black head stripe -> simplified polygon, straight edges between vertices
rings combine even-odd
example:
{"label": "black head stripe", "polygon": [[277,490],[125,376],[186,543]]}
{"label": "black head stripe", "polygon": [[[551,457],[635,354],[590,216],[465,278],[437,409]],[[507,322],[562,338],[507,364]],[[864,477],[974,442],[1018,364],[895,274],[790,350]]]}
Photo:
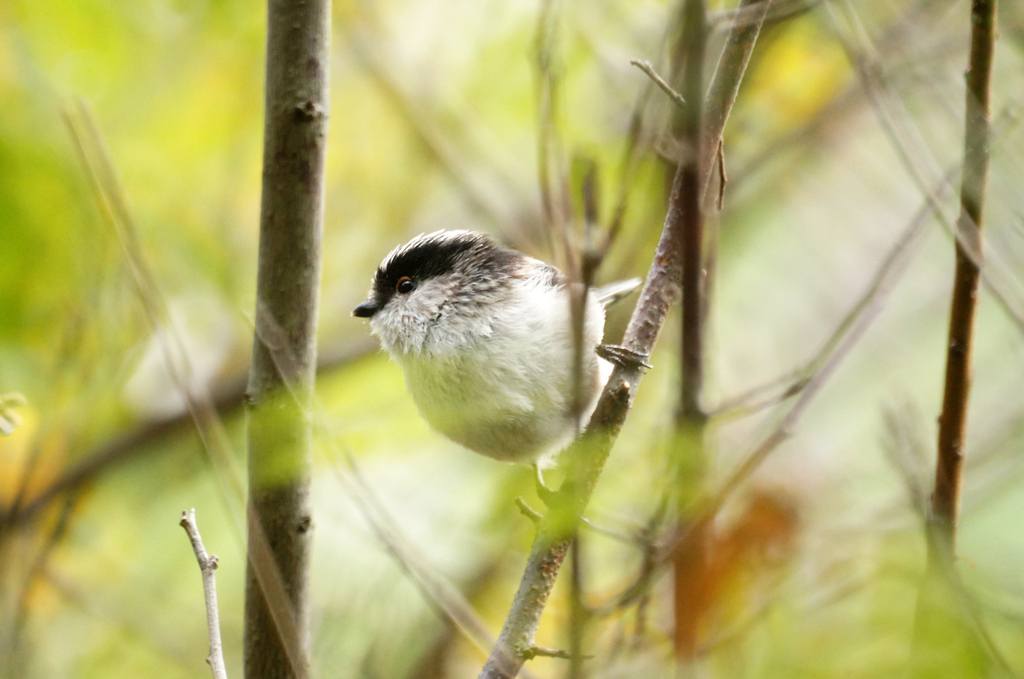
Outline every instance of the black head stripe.
{"label": "black head stripe", "polygon": [[419,236],[389,254],[377,270],[373,286],[380,297],[387,299],[393,294],[398,281],[402,276],[407,276],[418,282],[459,271],[478,270],[490,270],[496,273],[510,273],[522,256],[517,252],[499,247],[484,235],[466,231],[441,231]]}

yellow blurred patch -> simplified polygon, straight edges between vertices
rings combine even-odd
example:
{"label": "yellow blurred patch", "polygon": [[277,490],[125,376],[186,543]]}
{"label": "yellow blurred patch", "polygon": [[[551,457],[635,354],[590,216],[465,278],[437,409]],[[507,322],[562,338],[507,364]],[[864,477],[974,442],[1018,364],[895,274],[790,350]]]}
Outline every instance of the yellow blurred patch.
{"label": "yellow blurred patch", "polygon": [[798,20],[789,24],[785,34],[767,44],[763,55],[747,75],[746,96],[747,106],[760,109],[772,128],[783,129],[794,126],[816,115],[834,96],[850,72],[850,67],[844,52],[835,39],[824,33],[812,20]]}

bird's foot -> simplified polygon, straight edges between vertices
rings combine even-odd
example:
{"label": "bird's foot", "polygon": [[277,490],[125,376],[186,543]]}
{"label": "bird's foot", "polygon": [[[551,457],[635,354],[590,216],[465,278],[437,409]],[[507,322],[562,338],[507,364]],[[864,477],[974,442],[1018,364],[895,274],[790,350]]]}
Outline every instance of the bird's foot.
{"label": "bird's foot", "polygon": [[620,345],[610,344],[599,344],[596,349],[598,356],[612,363],[625,368],[636,368],[651,369],[652,367],[647,361],[649,354],[640,353]]}

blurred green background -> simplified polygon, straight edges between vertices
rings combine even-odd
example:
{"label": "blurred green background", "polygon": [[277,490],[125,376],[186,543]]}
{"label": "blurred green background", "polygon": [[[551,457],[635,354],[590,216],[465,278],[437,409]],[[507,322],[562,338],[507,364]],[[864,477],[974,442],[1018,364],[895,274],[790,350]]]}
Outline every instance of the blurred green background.
{"label": "blurred green background", "polygon": [[[188,359],[188,388],[226,399],[244,378],[252,336],[261,164],[265,7],[237,0],[4,0],[0,5],[0,391],[22,394],[21,426],[0,442],[0,675],[7,677],[205,677],[207,645],[200,577],[178,517],[193,506],[208,550],[220,556],[218,584],[229,674],[240,677],[244,543],[231,484],[245,470],[243,414],[237,404],[221,411],[234,468],[216,471],[185,417],[181,386],[166,373],[166,345],[153,330],[118,234],[107,219],[68,127],[92,119],[118,177],[172,337]],[[312,611],[315,677],[475,677],[486,656],[448,623],[379,536],[384,521],[407,561],[461,592],[496,634],[520,577],[534,531],[512,502],[520,494],[536,505],[530,470],[478,458],[426,429],[405,390],[399,369],[369,342],[367,324],[350,317],[382,256],[415,234],[442,228],[473,228],[551,262],[538,188],[538,24],[549,7],[557,168],[583,156],[598,163],[602,222],[607,225],[621,189],[630,197],[622,233],[599,275],[603,281],[646,272],[664,218],[671,103],[656,90],[647,100],[639,166],[626,174],[621,163],[636,102],[649,85],[631,58],[664,65],[664,36],[676,18],[676,4],[651,0],[539,3],[531,0],[340,0],[333,5],[332,83],[319,339],[327,365],[319,380]],[[726,134],[727,184],[709,321],[708,408],[799,367],[816,354],[863,292],[925,198],[897,152],[902,141],[932,181],[960,162],[970,3],[947,0],[815,2],[769,24],[761,36]],[[699,672],[708,677],[874,677],[898,674],[907,661],[925,547],[918,501],[930,491],[953,261],[951,237],[933,220],[878,316],[836,370],[786,441],[731,498],[713,524],[723,550],[704,587]],[[960,551],[969,632],[950,654],[948,677],[1024,675],[1024,334],[1004,307],[981,293]],[[649,523],[667,487],[666,458],[678,396],[678,319],[672,316],[587,514],[595,522],[630,535]],[[1003,0],[992,106],[997,120],[986,232],[992,275],[1013,308],[1024,310],[1024,133],[1012,122],[1024,90],[1024,3]],[[587,631],[588,675],[596,677],[670,676],[670,582],[656,579],[643,614],[634,605],[595,619]],[[597,607],[631,583],[644,556],[636,544],[583,532],[584,601]],[[785,413],[785,403],[747,417],[715,419],[703,486],[714,488]],[[907,125],[889,134],[855,65],[859,57],[876,67]],[[569,600],[560,582],[545,613],[537,643],[565,647]],[[724,40],[729,6],[713,2],[708,75]],[[565,661],[538,659],[527,666],[539,677],[563,676]],[[620,307],[609,321],[608,338],[621,334],[630,310]],[[34,501],[75,469],[81,481]],[[362,472],[355,492],[344,456],[352,454]],[[947,196],[943,214],[955,218],[957,201]]]}

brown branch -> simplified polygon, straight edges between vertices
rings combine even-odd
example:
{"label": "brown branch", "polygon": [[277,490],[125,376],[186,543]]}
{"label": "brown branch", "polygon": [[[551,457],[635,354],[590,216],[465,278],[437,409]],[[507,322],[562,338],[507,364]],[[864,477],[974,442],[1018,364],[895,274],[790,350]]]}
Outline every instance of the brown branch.
{"label": "brown branch", "polygon": [[[935,483],[927,525],[928,565],[918,596],[913,642],[912,669],[914,677],[934,676],[946,669],[930,650],[930,644],[946,644],[951,635],[958,635],[966,619],[975,624],[974,636],[983,643],[990,640],[984,627],[977,628],[977,618],[964,613],[959,574],[956,568],[956,544],[963,484],[963,473],[969,391],[972,377],[972,354],[983,253],[981,236],[991,153],[991,83],[996,31],[996,0],[973,0],[970,14],[971,42],[965,101],[964,168],[961,184],[961,208],[956,227],[956,265],[949,324],[943,403],[939,421]],[[992,643],[986,649],[990,656],[1000,657]]]}
{"label": "brown branch", "polygon": [[[685,96],[691,103],[679,114],[684,154],[678,168],[681,184],[678,196],[682,213],[682,234],[680,258],[682,264],[681,291],[682,300],[680,361],[681,365],[680,397],[676,420],[676,435],[670,462],[675,470],[674,496],[677,506],[676,519],[681,527],[685,519],[683,512],[688,500],[688,489],[693,488],[704,462],[704,444],[706,419],[701,404],[704,365],[703,324],[705,297],[703,234],[704,226],[701,161],[705,155],[703,130],[704,90],[703,76],[708,29],[705,0],[685,0],[680,44],[685,46],[685,60],[683,66],[683,85]],[[673,554],[673,646],[678,662],[691,658],[696,645],[690,633],[693,607],[687,586],[693,560],[702,561],[701,555],[686,549],[678,549]]]}
{"label": "brown branch", "polygon": [[207,553],[203,545],[195,518],[195,508],[187,512],[183,511],[179,523],[187,533],[202,574],[204,597],[206,608],[210,650],[206,660],[210,666],[214,679],[228,679],[224,662],[219,620],[219,610],[217,600],[215,574],[218,564],[218,557]]}
{"label": "brown branch", "polygon": [[[705,256],[703,203],[717,157],[720,172],[719,205],[724,191],[724,152],[722,148],[722,135],[770,2],[766,0],[743,0],[720,57],[706,97],[704,93],[703,72],[708,25],[703,0],[691,0],[687,3],[681,42],[687,49],[684,77],[685,97],[690,103],[682,119],[683,142],[688,154],[679,168],[684,177],[682,196],[685,222],[683,247],[681,360],[682,366],[681,392],[676,451],[678,520],[683,522],[690,499],[684,489],[693,485],[692,475],[703,465],[705,429],[708,420],[702,406],[704,360],[703,323],[708,307],[708,262],[715,261],[716,253],[711,251]],[[693,526],[680,524],[677,530],[688,539],[681,539],[672,552],[674,604],[674,647],[677,660],[693,659],[698,649],[693,622],[694,602],[690,601],[692,561],[702,561],[703,544]]]}
{"label": "brown branch", "polygon": [[[956,245],[956,267],[948,336],[946,374],[942,412],[939,419],[938,454],[934,495],[932,499],[932,520],[942,539],[949,559],[954,555],[962,485],[963,447],[965,442],[973,340],[981,262],[972,261],[959,239]],[[971,50],[967,79],[964,168],[961,186],[961,212],[957,232],[965,232],[972,223],[980,232],[984,218],[984,202],[989,173],[991,129],[991,82],[995,35],[995,16],[996,0],[973,0],[971,12]],[[980,237],[977,242],[978,257],[982,257]]]}
{"label": "brown branch", "polygon": [[681,178],[678,195],[672,197],[679,202],[683,222],[680,258],[682,265],[681,287],[682,303],[681,361],[682,369],[680,415],[680,421],[700,421],[704,419],[699,402],[703,383],[703,350],[702,313],[704,288],[703,273],[703,219],[700,162],[705,153],[703,131],[703,78],[704,56],[707,33],[705,0],[688,0],[681,39],[687,48],[684,76],[685,95],[692,103],[682,112],[684,157],[678,168]]}
{"label": "brown branch", "polygon": [[[312,398],[315,380],[317,308],[320,279],[325,157],[329,104],[330,3],[326,0],[268,0],[263,176],[254,339],[248,391],[249,417],[248,433],[249,491],[246,516],[248,528],[244,646],[245,677],[306,677],[309,671],[308,574],[312,522],[309,489],[312,464],[312,427],[305,415]],[[283,353],[293,358],[283,371],[275,364],[275,354]],[[266,338],[280,336],[281,344],[267,345]]]}

